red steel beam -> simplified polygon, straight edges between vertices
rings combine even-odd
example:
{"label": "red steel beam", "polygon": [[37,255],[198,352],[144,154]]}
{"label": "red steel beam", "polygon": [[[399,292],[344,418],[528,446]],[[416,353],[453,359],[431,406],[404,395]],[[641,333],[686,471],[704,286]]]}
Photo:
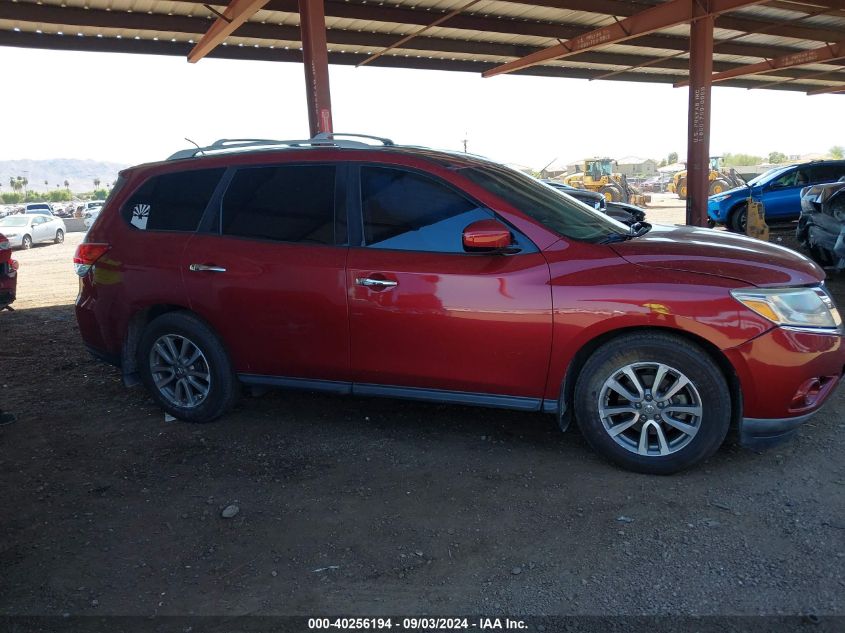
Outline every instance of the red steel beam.
{"label": "red steel beam", "polygon": [[[742,76],[753,75],[794,67],[837,60],[845,58],[845,40],[818,48],[794,53],[757,63],[743,66],[714,74],[710,81],[715,83]],[[674,83],[674,87],[681,87],[689,84],[688,79]]]}
{"label": "red steel beam", "polygon": [[188,55],[188,62],[195,63],[204,57],[222,43],[230,35],[266,4],[270,0],[232,0],[229,5],[197,43]]}
{"label": "red steel beam", "polygon": [[[516,60],[498,66],[482,74],[483,77],[490,77],[523,69],[545,62],[570,56],[577,53],[625,41],[663,29],[685,23],[698,18],[697,0],[669,0],[669,1],[642,11],[622,20],[617,20],[614,24],[599,28]],[[708,4],[711,12],[705,17],[710,17],[746,6],[764,3],[765,0],[711,0]]]}
{"label": "red steel beam", "polygon": [[822,94],[841,93],[845,93],[845,84],[839,84],[841,85],[821,88],[809,91],[805,94],[812,96]]}
{"label": "red steel beam", "polygon": [[311,136],[324,132],[333,132],[328,64],[328,49],[327,45],[324,4],[323,0],[299,0],[300,24],[306,83],[306,95]]}
{"label": "red steel beam", "polygon": [[714,16],[712,11],[715,0],[701,2],[693,0],[692,5],[694,18],[690,27],[690,55],[689,74],[690,78],[688,128],[686,221],[690,225],[705,226],[707,219],[707,206],[709,190],[709,153],[711,101],[711,85],[713,61],[713,42]]}

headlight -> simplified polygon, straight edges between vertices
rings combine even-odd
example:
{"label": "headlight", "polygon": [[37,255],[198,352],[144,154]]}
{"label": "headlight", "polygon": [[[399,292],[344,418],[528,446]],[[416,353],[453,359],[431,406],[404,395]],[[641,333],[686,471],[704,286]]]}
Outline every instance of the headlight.
{"label": "headlight", "polygon": [[725,193],[727,194],[719,194],[711,197],[710,199],[715,202],[720,202],[728,199],[731,198],[733,194],[729,193]]}
{"label": "headlight", "polygon": [[753,311],[776,324],[791,327],[815,329],[819,328],[838,329],[841,325],[841,317],[830,296],[821,286],[812,288],[740,289],[730,291],[734,298]]}

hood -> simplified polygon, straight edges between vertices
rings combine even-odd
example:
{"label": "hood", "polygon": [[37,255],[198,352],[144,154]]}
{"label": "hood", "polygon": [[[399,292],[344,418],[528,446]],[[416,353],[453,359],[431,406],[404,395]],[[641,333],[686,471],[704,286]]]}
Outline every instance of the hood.
{"label": "hood", "polygon": [[610,245],[617,254],[629,262],[642,266],[711,275],[733,279],[746,284],[765,287],[818,284],[825,278],[823,270],[809,259],[792,250],[748,237],[718,230],[681,226],[654,225],[651,231],[640,237]]}

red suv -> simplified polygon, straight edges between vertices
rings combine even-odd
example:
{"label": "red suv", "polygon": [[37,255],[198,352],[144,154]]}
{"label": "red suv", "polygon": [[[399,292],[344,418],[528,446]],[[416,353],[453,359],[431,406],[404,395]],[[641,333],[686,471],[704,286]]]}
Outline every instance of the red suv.
{"label": "red suv", "polygon": [[140,378],[165,411],[186,421],[209,422],[233,407],[242,384],[501,407],[554,414],[565,429],[574,418],[592,447],[623,467],[650,473],[672,473],[713,455],[733,424],[745,443],[767,443],[790,434],[831,395],[845,369],[841,319],[823,283],[824,273],[813,262],[788,249],[719,231],[677,226],[623,225],[511,169],[470,155],[321,136],[307,141],[220,141],[209,147],[176,153],[171,159],[126,170],[74,258],[81,283],[75,311],[84,341],[93,354],[120,366],[128,385]]}

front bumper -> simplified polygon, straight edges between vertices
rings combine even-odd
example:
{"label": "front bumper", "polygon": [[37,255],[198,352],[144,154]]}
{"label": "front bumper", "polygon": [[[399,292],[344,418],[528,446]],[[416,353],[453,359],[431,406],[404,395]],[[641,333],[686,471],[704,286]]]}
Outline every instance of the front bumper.
{"label": "front bumper", "polygon": [[791,438],[801,426],[818,412],[817,410],[810,413],[792,418],[769,419],[751,418],[745,418],[740,422],[739,433],[739,440],[741,445],[747,448],[754,449],[766,448]]}
{"label": "front bumper", "polygon": [[[746,343],[725,352],[736,371],[743,395],[743,419],[740,424],[740,442],[747,446],[764,446],[778,442],[789,437],[827,402],[842,383],[845,370],[845,338],[840,334],[805,332],[776,327]],[[818,389],[805,395],[806,385],[815,379],[820,379]]]}

